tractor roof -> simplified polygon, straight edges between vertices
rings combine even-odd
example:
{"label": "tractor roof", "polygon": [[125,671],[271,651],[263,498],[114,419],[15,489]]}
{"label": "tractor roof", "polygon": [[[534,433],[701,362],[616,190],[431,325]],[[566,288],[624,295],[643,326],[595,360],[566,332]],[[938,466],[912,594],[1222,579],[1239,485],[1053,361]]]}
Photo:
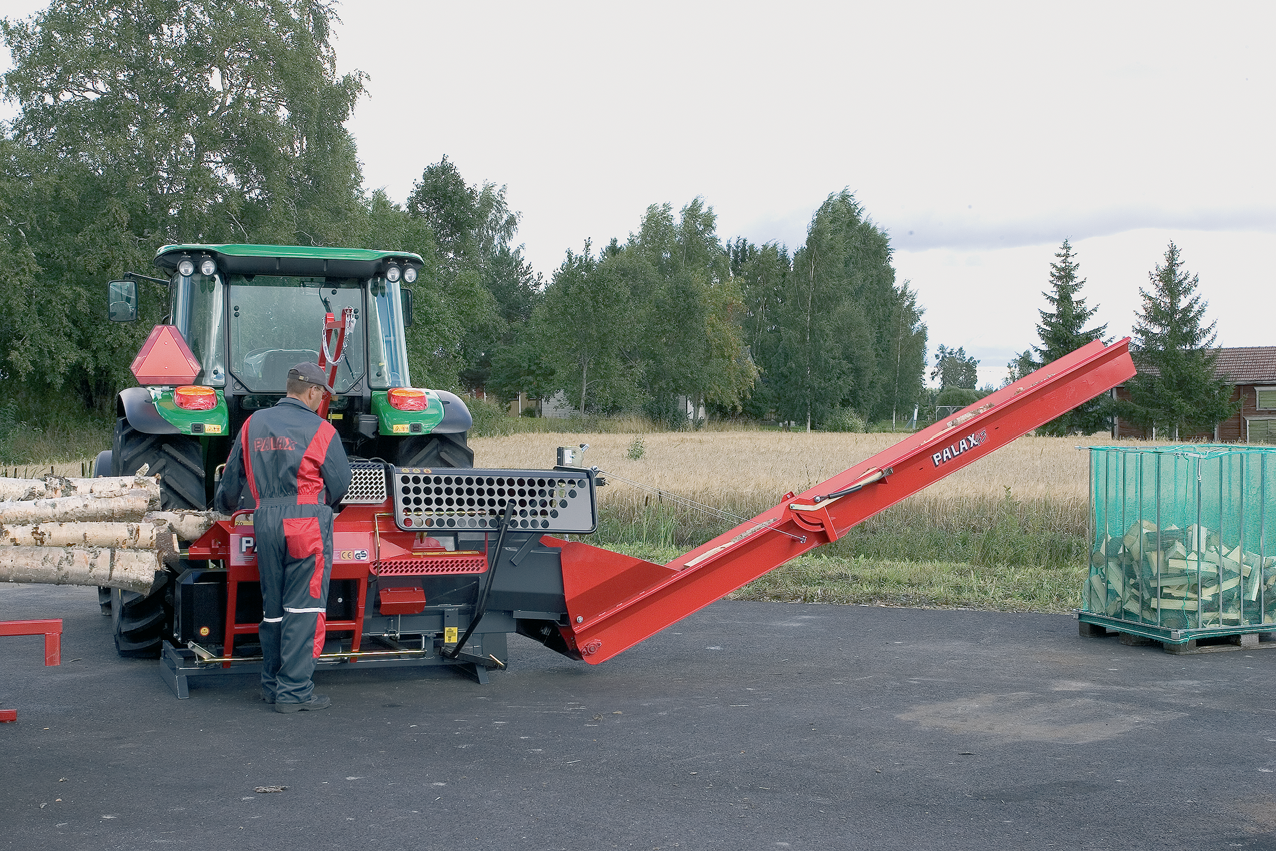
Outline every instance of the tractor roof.
{"label": "tractor roof", "polygon": [[163,246],[158,250],[154,262],[158,267],[174,270],[182,257],[188,256],[197,261],[201,256],[211,256],[223,272],[241,274],[309,275],[331,277],[369,278],[379,276],[389,264],[422,266],[424,260],[416,253],[366,249],[242,244],[185,244]]}

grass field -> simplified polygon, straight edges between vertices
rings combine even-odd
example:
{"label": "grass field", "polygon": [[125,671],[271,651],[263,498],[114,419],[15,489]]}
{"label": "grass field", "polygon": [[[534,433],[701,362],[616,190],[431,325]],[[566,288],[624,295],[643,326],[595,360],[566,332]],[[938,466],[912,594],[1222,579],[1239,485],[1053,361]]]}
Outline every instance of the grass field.
{"label": "grass field", "polygon": [[[1031,437],[1022,438],[860,525],[842,539],[783,566],[733,594],[736,598],[1066,612],[1079,607],[1087,553],[1089,454],[1084,447],[1109,443],[1110,439]],[[748,431],[720,432],[580,435],[589,444],[584,463],[613,474],[600,494],[601,526],[592,543],[663,563],[776,504],[785,492],[801,492],[897,442],[899,435]],[[523,434],[472,440],[477,466],[542,468],[553,463],[556,447],[577,439],[564,434]],[[685,506],[678,500],[689,500],[737,515],[741,519],[723,519]],[[665,496],[630,486],[621,477],[665,491]]]}
{"label": "grass field", "polygon": [[[1107,438],[1024,437],[861,524],[843,538],[771,572],[732,595],[748,599],[1065,612],[1079,607],[1087,550],[1089,455],[1083,447],[1110,443]],[[528,432],[471,439],[476,466],[545,469],[553,466],[558,446],[589,443],[583,462],[609,473],[609,484],[600,491],[601,527],[590,543],[664,563],[774,505],[789,491],[799,493],[896,443],[901,435],[785,432],[756,429],[688,432]],[[10,429],[1,475],[27,477],[50,472],[75,476],[87,470],[97,449],[110,445],[110,429],[74,423],[44,431]],[[610,426],[643,427],[638,420]]]}

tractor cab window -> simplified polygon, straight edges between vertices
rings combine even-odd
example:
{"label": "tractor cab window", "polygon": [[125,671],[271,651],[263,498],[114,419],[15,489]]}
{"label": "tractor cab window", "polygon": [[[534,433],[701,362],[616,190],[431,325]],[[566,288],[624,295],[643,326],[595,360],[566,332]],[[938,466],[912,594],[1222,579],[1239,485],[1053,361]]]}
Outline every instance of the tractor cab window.
{"label": "tractor cab window", "polygon": [[206,386],[224,386],[226,379],[226,362],[222,329],[224,317],[222,281],[218,275],[206,276],[198,273],[189,277],[175,275],[172,280],[171,323],[176,326],[202,367],[198,380]]}
{"label": "tractor cab window", "polygon": [[369,292],[370,314],[368,326],[370,369],[369,382],[371,387],[377,389],[411,386],[408,367],[406,343],[403,327],[401,293],[398,282],[388,282],[381,278],[371,280]]}
{"label": "tractor cab window", "polygon": [[259,393],[285,393],[288,369],[303,361],[318,362],[326,312],[340,318],[345,308],[353,308],[357,319],[353,334],[347,336],[334,383],[336,394],[346,393],[361,379],[365,371],[364,352],[365,319],[360,281],[353,279],[231,275],[229,280],[230,320],[230,370],[248,391]]}

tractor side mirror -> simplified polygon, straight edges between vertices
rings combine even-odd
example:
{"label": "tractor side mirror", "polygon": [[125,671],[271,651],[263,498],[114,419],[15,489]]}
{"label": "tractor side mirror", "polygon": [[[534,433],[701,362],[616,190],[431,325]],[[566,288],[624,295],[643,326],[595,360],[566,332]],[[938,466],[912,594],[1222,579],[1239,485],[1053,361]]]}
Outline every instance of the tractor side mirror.
{"label": "tractor side mirror", "polygon": [[108,283],[108,319],[113,322],[132,322],[138,319],[138,297],[137,284],[135,280],[117,280]]}
{"label": "tractor side mirror", "polygon": [[411,327],[413,320],[413,305],[412,290],[406,287],[401,289],[401,304],[403,316],[403,324],[405,328]]}

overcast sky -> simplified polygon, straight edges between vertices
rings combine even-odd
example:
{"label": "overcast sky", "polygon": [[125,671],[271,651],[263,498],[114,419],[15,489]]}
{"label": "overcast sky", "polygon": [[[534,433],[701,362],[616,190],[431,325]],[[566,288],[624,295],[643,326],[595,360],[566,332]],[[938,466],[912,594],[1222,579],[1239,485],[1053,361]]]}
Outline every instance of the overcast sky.
{"label": "overcast sky", "polygon": [[510,206],[523,214],[518,238],[533,266],[548,278],[569,249],[628,237],[649,204],[670,202],[677,210],[699,195],[718,215],[718,236],[800,247],[813,211],[831,193],[849,187],[871,218],[890,233],[898,281],[909,280],[924,308],[931,346],[963,347],[981,361],[980,381],[1000,384],[1012,354],[1038,342],[1035,328],[1055,251],[1069,237],[1087,283],[1082,294],[1114,337],[1129,334],[1147,278],[1173,239],[1199,283],[1223,346],[1274,345],[1272,262],[1276,255],[1276,170],[1272,165],[1276,98],[1276,3],[772,3],[422,2],[342,3],[336,44],[342,69],[368,73],[368,92],[351,122],[368,184],[402,203],[425,167],[447,155],[468,182],[505,185]]}

